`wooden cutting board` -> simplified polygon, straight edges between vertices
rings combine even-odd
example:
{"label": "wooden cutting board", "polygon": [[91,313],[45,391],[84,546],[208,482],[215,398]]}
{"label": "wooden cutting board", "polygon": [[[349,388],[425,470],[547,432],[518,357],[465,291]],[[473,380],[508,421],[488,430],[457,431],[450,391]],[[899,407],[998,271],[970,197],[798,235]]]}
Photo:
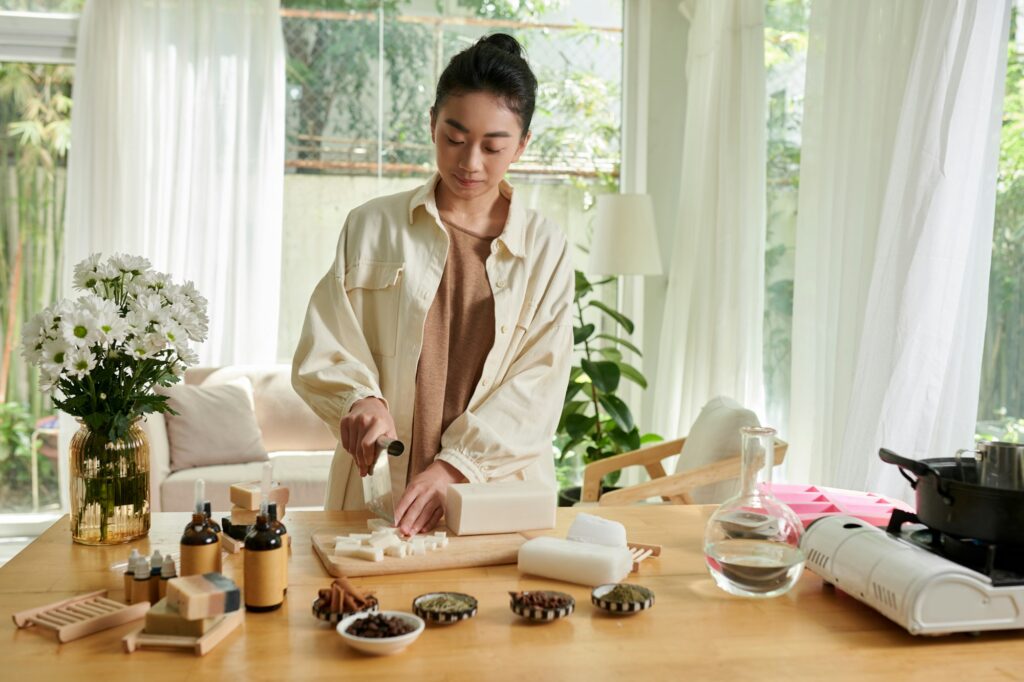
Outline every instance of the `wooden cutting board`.
{"label": "wooden cutting board", "polygon": [[[401,558],[385,556],[381,562],[368,561],[361,558],[334,556],[335,537],[356,533],[367,533],[366,524],[352,524],[318,530],[312,534],[313,548],[328,572],[335,577],[354,577],[408,573],[517,563],[519,547],[528,539],[519,533],[484,535],[459,537],[449,534],[448,546],[417,556],[408,556]],[[448,532],[442,525],[435,530]]]}

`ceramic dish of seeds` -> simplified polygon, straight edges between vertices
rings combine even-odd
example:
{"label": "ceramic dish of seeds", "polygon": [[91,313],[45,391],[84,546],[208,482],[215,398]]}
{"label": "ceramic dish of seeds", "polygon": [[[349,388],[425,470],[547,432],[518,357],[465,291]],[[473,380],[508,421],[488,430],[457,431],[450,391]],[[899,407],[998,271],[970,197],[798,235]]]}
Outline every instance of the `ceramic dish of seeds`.
{"label": "ceramic dish of seeds", "polygon": [[[341,620],[336,627],[337,632],[349,646],[361,652],[372,655],[390,655],[402,651],[415,641],[425,629],[425,622],[420,618],[412,614],[396,611],[382,611],[374,613],[358,613]],[[357,621],[372,619],[378,623],[386,624],[384,628],[372,633],[364,632],[366,624]],[[388,634],[386,627],[392,623],[398,626],[396,634]],[[363,632],[363,637],[356,632]]]}
{"label": "ceramic dish of seeds", "polygon": [[441,624],[450,624],[471,618],[477,614],[478,602],[474,597],[466,594],[454,592],[437,592],[421,595],[413,600],[413,612],[421,618],[430,623]]}
{"label": "ceramic dish of seeds", "polygon": [[510,609],[517,615],[531,621],[540,622],[549,622],[566,617],[573,613],[575,606],[575,599],[570,595],[562,592],[552,591],[530,591],[526,592],[510,592]]}
{"label": "ceramic dish of seeds", "polygon": [[648,609],[654,605],[655,597],[652,591],[640,585],[623,583],[619,584],[607,584],[596,587],[592,592],[591,599],[593,605],[609,613],[616,615],[632,615]]}

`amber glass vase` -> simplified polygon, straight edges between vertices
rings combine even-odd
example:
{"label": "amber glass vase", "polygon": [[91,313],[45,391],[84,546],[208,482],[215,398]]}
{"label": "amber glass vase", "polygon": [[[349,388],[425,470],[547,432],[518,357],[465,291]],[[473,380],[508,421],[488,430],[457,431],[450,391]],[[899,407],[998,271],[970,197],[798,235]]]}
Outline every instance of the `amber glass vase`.
{"label": "amber glass vase", "polygon": [[104,434],[94,432],[83,424],[73,437],[70,446],[71,467],[70,486],[72,538],[75,542],[90,545],[103,545],[125,543],[146,535],[150,528],[149,444],[139,422],[135,420],[123,438],[112,441]]}

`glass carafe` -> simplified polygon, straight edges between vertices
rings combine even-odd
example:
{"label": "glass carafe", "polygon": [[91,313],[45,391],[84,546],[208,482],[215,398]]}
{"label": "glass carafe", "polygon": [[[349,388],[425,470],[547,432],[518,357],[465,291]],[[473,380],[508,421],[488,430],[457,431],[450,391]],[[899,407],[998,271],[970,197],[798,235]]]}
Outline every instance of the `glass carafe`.
{"label": "glass carafe", "polygon": [[765,487],[759,487],[758,483],[770,484],[774,458],[775,430],[767,427],[746,427],[741,429],[742,441],[740,489],[738,494],[723,503],[710,519],[706,527],[704,548],[706,564],[717,585],[725,591],[735,595],[760,598],[777,596],[785,593],[796,583],[802,573],[805,558],[798,544],[804,527],[792,509],[780,501]]}

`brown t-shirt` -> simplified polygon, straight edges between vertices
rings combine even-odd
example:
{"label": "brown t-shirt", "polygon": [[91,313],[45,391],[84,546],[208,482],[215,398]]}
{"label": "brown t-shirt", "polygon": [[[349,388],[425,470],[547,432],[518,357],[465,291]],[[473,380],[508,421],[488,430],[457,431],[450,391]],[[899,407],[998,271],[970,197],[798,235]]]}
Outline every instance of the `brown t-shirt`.
{"label": "brown t-shirt", "polygon": [[431,464],[440,450],[442,434],[456,418],[464,412],[481,377],[485,360],[493,345],[495,324],[494,301],[485,266],[494,238],[477,236],[452,225],[446,225],[450,243],[446,262],[436,296],[426,316],[423,343],[417,371],[410,454],[409,481]]}

